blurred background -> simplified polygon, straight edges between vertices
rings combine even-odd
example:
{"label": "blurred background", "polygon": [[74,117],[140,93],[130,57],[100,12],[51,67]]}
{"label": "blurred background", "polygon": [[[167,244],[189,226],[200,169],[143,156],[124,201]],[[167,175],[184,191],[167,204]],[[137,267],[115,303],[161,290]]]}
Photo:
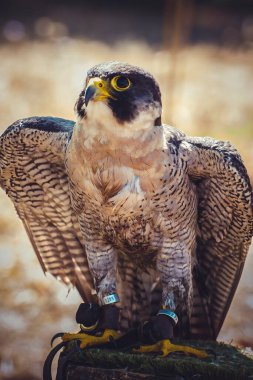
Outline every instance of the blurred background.
{"label": "blurred background", "polygon": [[[191,135],[208,135],[218,139],[230,140],[240,151],[250,175],[253,180],[253,2],[249,0],[234,1],[230,0],[217,1],[177,0],[91,0],[54,1],[44,0],[11,0],[1,3],[0,26],[0,132],[17,119],[37,115],[49,115],[75,119],[73,108],[77,97],[82,88],[87,70],[92,66],[103,61],[120,60],[141,66],[152,73],[160,84],[163,97],[163,121],[176,127]],[[58,331],[75,331],[74,315],[81,299],[74,290],[69,291],[50,276],[44,276],[23,228],[7,196],[0,191],[0,327],[1,331],[0,350],[0,379],[35,380],[41,379],[42,364],[50,348],[49,344],[51,336]],[[239,287],[218,340],[244,346],[248,351],[253,345],[253,253],[251,249]]]}

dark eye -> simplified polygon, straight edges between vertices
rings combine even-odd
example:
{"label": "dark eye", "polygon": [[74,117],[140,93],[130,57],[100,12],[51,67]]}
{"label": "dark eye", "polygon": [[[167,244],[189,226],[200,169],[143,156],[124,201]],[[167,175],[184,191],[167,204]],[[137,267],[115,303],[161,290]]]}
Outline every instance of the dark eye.
{"label": "dark eye", "polygon": [[131,83],[131,82],[127,77],[123,76],[116,76],[112,78],[111,83],[112,87],[117,91],[124,91],[128,89],[130,87]]}

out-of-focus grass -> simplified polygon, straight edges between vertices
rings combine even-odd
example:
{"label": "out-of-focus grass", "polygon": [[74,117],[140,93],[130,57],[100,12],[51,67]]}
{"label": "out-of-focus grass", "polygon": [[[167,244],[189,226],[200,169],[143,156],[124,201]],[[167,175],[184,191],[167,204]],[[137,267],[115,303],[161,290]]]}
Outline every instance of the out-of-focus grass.
{"label": "out-of-focus grass", "polygon": [[[229,140],[237,146],[243,157],[250,174],[253,179],[253,65],[253,51],[232,51],[203,46],[187,47],[179,51],[176,57],[172,57],[170,52],[151,48],[145,44],[130,41],[111,46],[98,42],[64,39],[57,42],[28,42],[18,45],[0,45],[1,64],[0,69],[0,132],[17,119],[35,115],[50,115],[74,119],[73,107],[77,97],[83,86],[86,71],[93,65],[103,61],[120,60],[141,66],[151,72],[159,82],[163,97],[163,120],[192,135],[207,135],[220,139]],[[0,294],[1,302],[0,325],[1,331],[0,378],[13,378],[16,373],[26,373],[25,378],[28,380],[29,374],[41,379],[42,363],[49,348],[49,338],[59,330],[75,330],[74,317],[75,311],[80,299],[74,291],[66,298],[68,291],[49,276],[44,277],[30,244],[10,202],[2,191],[0,197],[1,210],[0,221]],[[253,331],[251,327],[253,312],[253,300],[251,267],[253,259],[252,254],[248,260],[237,295],[220,336],[228,341],[240,342],[246,345],[253,345]]]}

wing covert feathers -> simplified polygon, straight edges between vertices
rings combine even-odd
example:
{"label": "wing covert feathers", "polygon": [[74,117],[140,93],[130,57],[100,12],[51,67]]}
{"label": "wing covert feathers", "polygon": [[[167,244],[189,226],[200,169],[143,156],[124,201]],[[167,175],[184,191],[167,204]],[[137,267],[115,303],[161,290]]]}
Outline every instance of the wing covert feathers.
{"label": "wing covert feathers", "polygon": [[216,338],[222,326],[237,287],[253,234],[252,191],[249,178],[240,156],[234,147],[228,142],[217,141],[208,137],[200,137],[192,138],[168,129],[168,145],[173,144],[180,158],[186,161],[190,178],[195,184],[198,197],[198,226],[199,232],[196,255],[197,263],[197,284],[198,290],[195,291],[192,316],[192,334],[200,332],[202,327],[198,323],[200,316],[205,312],[207,322],[209,318],[209,338]]}
{"label": "wing covert feathers", "polygon": [[71,134],[74,123],[64,119],[45,117],[40,117],[20,120],[16,122],[5,131],[0,139],[0,184],[12,200],[19,216],[23,223],[44,272],[48,272],[68,285],[72,284],[77,287],[83,298],[90,302],[93,283],[89,270],[84,246],[79,228],[79,224],[71,206],[68,183],[64,164],[66,147]]}

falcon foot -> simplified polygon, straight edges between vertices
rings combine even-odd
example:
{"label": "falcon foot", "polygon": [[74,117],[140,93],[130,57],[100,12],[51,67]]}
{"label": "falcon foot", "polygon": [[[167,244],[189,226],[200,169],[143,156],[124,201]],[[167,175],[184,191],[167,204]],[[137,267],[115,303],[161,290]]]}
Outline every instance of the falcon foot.
{"label": "falcon foot", "polygon": [[203,350],[196,349],[192,347],[180,345],[172,344],[169,339],[165,339],[151,345],[144,345],[137,349],[133,349],[133,352],[138,353],[156,353],[160,352],[162,353],[162,357],[165,357],[174,352],[182,352],[187,354],[191,354],[203,359],[208,357],[208,354]]}
{"label": "falcon foot", "polygon": [[83,349],[87,347],[96,346],[102,345],[102,344],[110,342],[110,341],[118,339],[121,335],[115,330],[111,329],[105,329],[104,331],[99,333],[97,331],[96,335],[92,335],[83,333],[64,333],[61,339],[65,342],[69,341],[76,340],[80,341],[80,348]]}
{"label": "falcon foot", "polygon": [[88,304],[82,303],[79,307],[76,314],[76,322],[80,324],[81,331],[77,333],[67,333],[61,334],[62,341],[65,342],[76,340],[80,341],[80,348],[83,349],[87,347],[101,346],[102,344],[113,342],[121,336],[117,331],[118,329],[118,321],[119,309],[117,309],[115,305],[108,305],[100,307],[98,304]]}
{"label": "falcon foot", "polygon": [[133,351],[139,353],[156,353],[160,352],[164,358],[173,352],[181,352],[194,355],[200,358],[207,358],[208,354],[204,351],[188,346],[174,344],[169,340],[173,338],[173,329],[175,326],[175,319],[176,314],[170,311],[162,310],[157,315],[153,317],[142,325],[141,337],[140,341],[139,348],[134,348]]}

